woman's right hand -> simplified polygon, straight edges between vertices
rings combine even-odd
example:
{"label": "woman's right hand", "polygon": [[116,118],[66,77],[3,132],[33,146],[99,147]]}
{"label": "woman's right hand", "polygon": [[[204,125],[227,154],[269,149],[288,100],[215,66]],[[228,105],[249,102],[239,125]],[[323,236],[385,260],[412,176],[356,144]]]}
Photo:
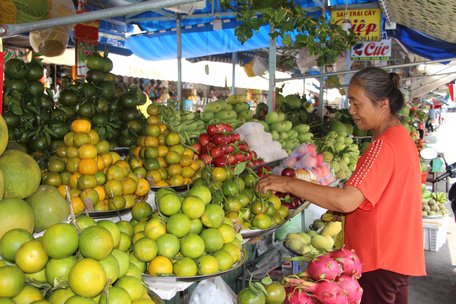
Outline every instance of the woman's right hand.
{"label": "woman's right hand", "polygon": [[285,193],[289,192],[288,187],[288,186],[291,182],[295,180],[295,179],[289,177],[270,175],[261,178],[257,183],[256,187],[256,191],[259,192],[265,193],[269,190],[273,193],[277,192],[281,192]]}

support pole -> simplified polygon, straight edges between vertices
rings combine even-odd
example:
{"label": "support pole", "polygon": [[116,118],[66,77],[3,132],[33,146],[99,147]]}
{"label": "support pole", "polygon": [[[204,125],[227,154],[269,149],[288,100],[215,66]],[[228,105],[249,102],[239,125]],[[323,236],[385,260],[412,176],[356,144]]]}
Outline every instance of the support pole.
{"label": "support pole", "polygon": [[231,94],[234,95],[236,94],[236,86],[235,88],[236,83],[235,78],[236,74],[235,70],[237,61],[237,52],[233,52],[232,55],[232,81]]}
{"label": "support pole", "polygon": [[[320,86],[319,99],[318,112],[320,116],[321,123],[323,123],[324,117],[324,85],[325,81],[324,77],[320,77]],[[320,74],[323,74],[324,72],[324,66],[320,67]]]}
{"label": "support pole", "polygon": [[[276,38],[270,38],[269,53],[269,81],[268,102],[268,111],[270,112],[275,110],[275,81],[276,59]],[[270,33],[274,32],[274,28],[272,24],[270,24]]]}
{"label": "support pole", "polygon": [[[352,75],[351,74],[347,74],[345,83],[347,84],[345,90],[345,99],[343,102],[343,109],[348,109],[349,106],[348,101],[348,89],[350,81]],[[346,52],[346,69],[347,71],[350,70],[351,64],[351,52],[352,51],[348,50]]]}
{"label": "support pole", "polygon": [[182,35],[181,20],[181,16],[177,14],[176,24],[177,36],[176,34],[177,40],[177,67],[178,71],[177,92],[177,100],[180,104],[180,109],[183,110],[182,89],[182,61],[181,63],[182,57]]}
{"label": "support pole", "polygon": [[198,0],[155,0],[151,1],[146,1],[134,4],[93,11],[85,13],[39,21],[19,24],[0,24],[0,37],[6,38],[31,31],[44,29],[67,25],[87,22],[100,19],[107,19],[113,17],[122,16],[132,14],[137,14],[145,11],[167,7],[198,2]]}

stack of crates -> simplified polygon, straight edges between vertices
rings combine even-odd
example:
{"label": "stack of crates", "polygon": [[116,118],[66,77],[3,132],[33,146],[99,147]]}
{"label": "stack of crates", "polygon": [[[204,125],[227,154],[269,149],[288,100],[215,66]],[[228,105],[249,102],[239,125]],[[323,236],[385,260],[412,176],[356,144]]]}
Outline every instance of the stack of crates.
{"label": "stack of crates", "polygon": [[423,219],[423,232],[424,246],[424,250],[432,251],[436,252],[446,243],[447,239],[447,233],[448,217],[442,217],[444,218],[428,219]]}

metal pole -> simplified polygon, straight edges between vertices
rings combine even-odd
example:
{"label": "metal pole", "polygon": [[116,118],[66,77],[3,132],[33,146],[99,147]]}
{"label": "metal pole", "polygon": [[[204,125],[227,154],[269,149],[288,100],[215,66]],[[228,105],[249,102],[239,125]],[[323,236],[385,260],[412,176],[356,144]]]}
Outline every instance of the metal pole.
{"label": "metal pole", "polygon": [[235,79],[236,74],[235,70],[237,61],[237,52],[233,52],[232,55],[232,83],[231,94],[234,95],[236,94],[236,90],[235,85],[236,84]]}
{"label": "metal pole", "polygon": [[71,16],[60,17],[51,19],[34,22],[18,24],[0,24],[0,37],[6,38],[30,31],[56,27],[59,26],[81,23],[101,19],[107,19],[113,17],[131,14],[137,14],[145,11],[167,7],[198,2],[198,0],[151,0],[134,4],[98,10],[90,12],[78,14]]}
{"label": "metal pole", "polygon": [[[320,77],[320,89],[318,110],[320,115],[320,119],[323,124],[324,116],[324,77]],[[322,7],[322,15],[325,16],[326,14],[326,8],[327,2],[328,1],[324,0],[321,7]],[[324,65],[320,67],[320,74],[324,74],[325,70],[325,69]],[[326,47],[324,44],[323,47]]]}
{"label": "metal pole", "polygon": [[[346,71],[336,72],[326,73],[319,75],[305,75],[288,78],[284,78],[276,79],[276,82],[281,82],[298,79],[316,78],[321,77],[336,75],[354,74],[355,73],[359,71],[360,70],[349,70],[351,71]],[[445,62],[449,62],[453,60],[456,60],[456,58],[449,58],[447,59],[443,59],[428,61],[423,61],[411,63],[401,64],[381,67],[381,68],[386,69],[390,69],[408,67],[414,66],[422,64],[435,63]]]}
{"label": "metal pole", "polygon": [[[269,81],[268,102],[268,108],[269,112],[275,110],[275,81],[276,59],[276,38],[270,38],[269,53]],[[274,27],[271,23],[270,26],[270,33],[274,32]]]}
{"label": "metal pole", "polygon": [[183,110],[182,89],[182,61],[181,63],[182,57],[182,35],[181,20],[181,16],[177,15],[176,23],[177,37],[177,58],[178,72],[177,93],[177,101],[181,103],[181,110]]}
{"label": "metal pole", "polygon": [[[348,109],[348,84],[350,83],[351,75],[352,74],[347,74],[346,81],[347,85],[345,89],[346,97],[343,103],[343,107],[344,109]],[[351,52],[352,51],[348,50],[346,52],[346,70],[350,70],[351,64]]]}
{"label": "metal pole", "polygon": [[[324,110],[324,84],[325,80],[324,77],[320,77],[320,84],[319,101],[318,110],[320,117],[321,122],[323,123],[324,117],[323,108]],[[325,68],[323,66],[321,67],[320,68],[320,73],[323,74]]]}

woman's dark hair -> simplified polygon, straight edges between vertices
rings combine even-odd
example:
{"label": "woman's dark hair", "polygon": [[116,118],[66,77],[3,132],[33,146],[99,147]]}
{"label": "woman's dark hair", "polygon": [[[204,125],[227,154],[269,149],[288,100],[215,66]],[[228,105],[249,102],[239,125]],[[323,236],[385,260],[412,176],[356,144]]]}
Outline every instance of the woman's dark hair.
{"label": "woman's dark hair", "polygon": [[362,88],[370,99],[374,102],[380,101],[386,98],[390,100],[390,113],[395,114],[404,106],[404,98],[402,93],[399,88],[399,76],[395,73],[389,73],[382,69],[377,67],[367,67],[357,72],[351,79],[350,84],[354,84]]}

